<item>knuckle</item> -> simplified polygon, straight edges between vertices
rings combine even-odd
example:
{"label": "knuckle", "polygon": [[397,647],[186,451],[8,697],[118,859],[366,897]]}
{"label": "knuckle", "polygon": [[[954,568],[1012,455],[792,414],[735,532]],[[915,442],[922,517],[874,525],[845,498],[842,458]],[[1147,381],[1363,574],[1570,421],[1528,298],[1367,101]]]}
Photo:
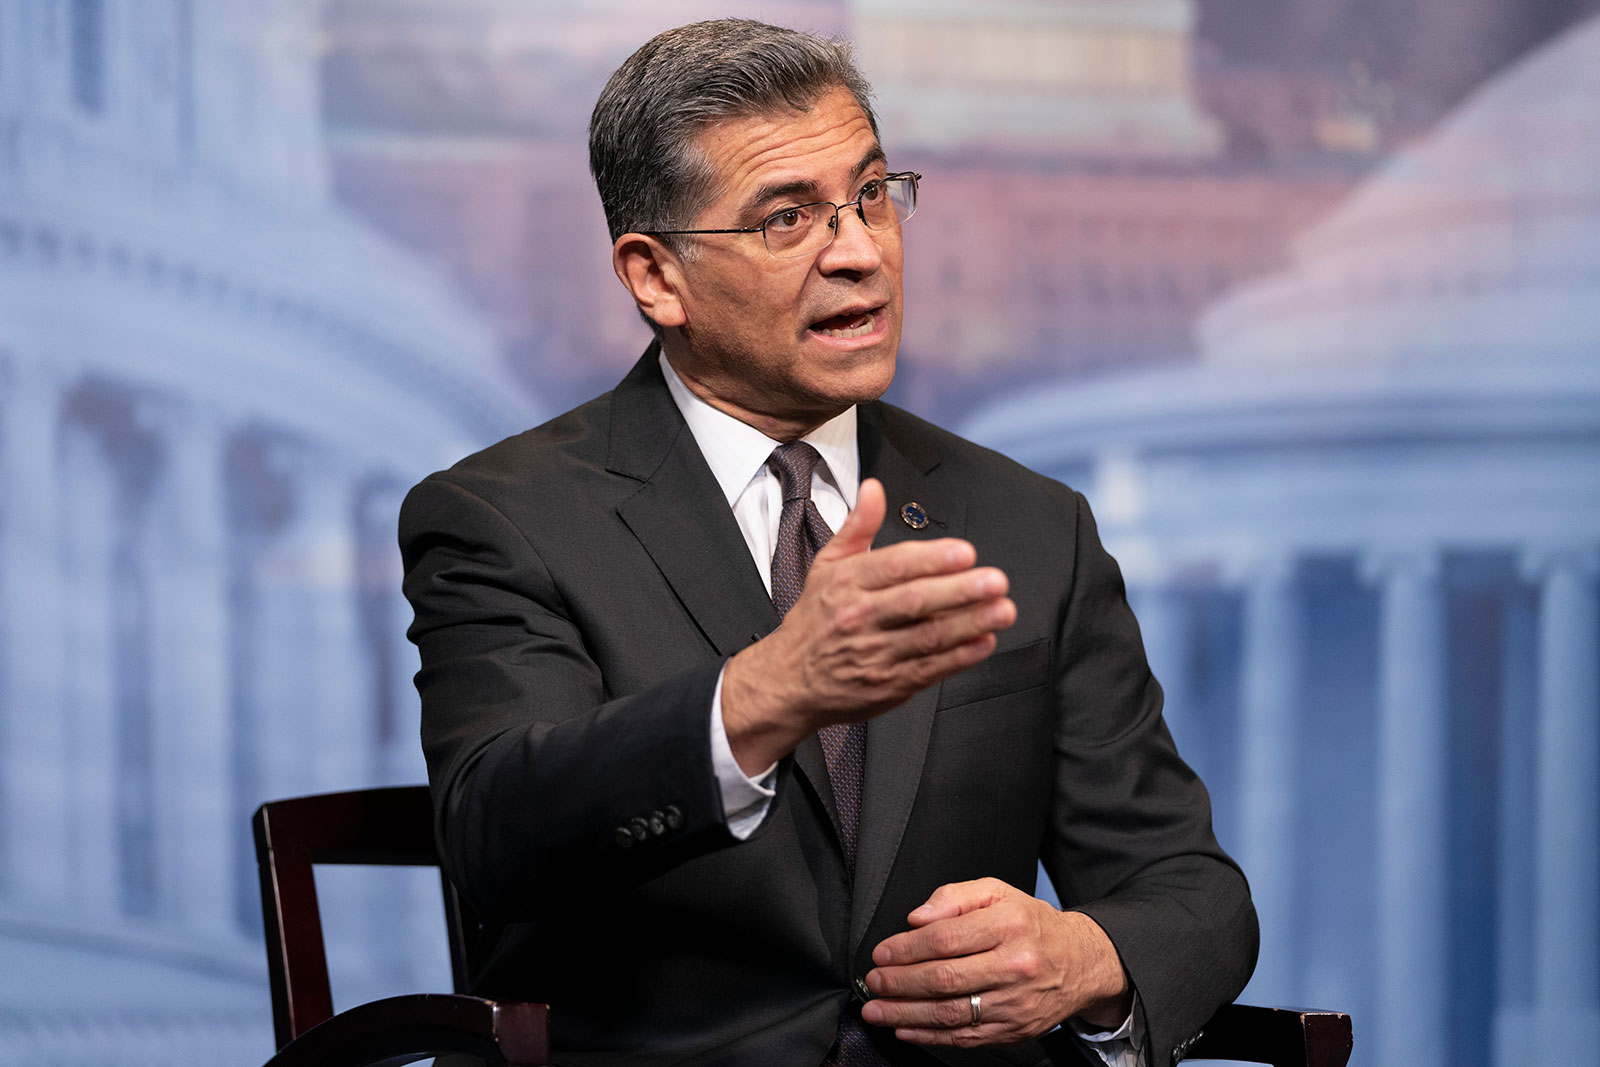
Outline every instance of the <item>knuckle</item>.
{"label": "knuckle", "polygon": [[904,553],[889,551],[882,551],[877,554],[878,576],[889,584],[898,584],[904,582],[909,576],[909,570]]}
{"label": "knuckle", "polygon": [[947,995],[959,992],[962,986],[960,970],[953,962],[945,961],[936,965],[930,973],[929,980],[934,992]]}
{"label": "knuckle", "polygon": [[947,674],[945,658],[929,655],[920,657],[913,661],[910,668],[913,682],[920,688],[927,687]]}
{"label": "knuckle", "polygon": [[859,601],[852,599],[830,604],[830,615],[833,629],[841,634],[852,635],[859,633],[865,624],[865,610]]}
{"label": "knuckle", "polygon": [[941,651],[944,645],[938,624],[933,622],[916,625],[911,635],[911,648],[917,658],[925,659]]}
{"label": "knuckle", "polygon": [[898,615],[906,619],[917,619],[924,618],[930,611],[929,597],[926,591],[915,586],[907,586],[898,593],[896,606]]}
{"label": "knuckle", "polygon": [[966,1003],[959,1004],[955,1001],[941,1000],[934,1005],[934,1021],[940,1025],[952,1027],[970,1021],[970,1008]]}
{"label": "knuckle", "polygon": [[880,689],[889,686],[894,679],[894,673],[891,668],[878,664],[872,664],[861,667],[858,677],[861,684],[868,689]]}

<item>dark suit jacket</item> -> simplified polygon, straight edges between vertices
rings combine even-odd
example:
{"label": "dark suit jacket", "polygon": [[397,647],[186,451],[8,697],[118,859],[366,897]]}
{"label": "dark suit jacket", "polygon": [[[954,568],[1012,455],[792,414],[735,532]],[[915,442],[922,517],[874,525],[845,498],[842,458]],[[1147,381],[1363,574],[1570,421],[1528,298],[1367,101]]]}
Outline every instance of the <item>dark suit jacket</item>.
{"label": "dark suit jacket", "polygon": [[[871,969],[870,951],[940,884],[992,875],[1031,891],[1041,858],[1066,906],[1089,914],[1110,934],[1139,993],[1156,1065],[1243,987],[1253,965],[1257,929],[1244,878],[1213,839],[1206,790],[1174,751],[1117,567],[1100,546],[1086,502],[1075,492],[881,402],[859,408],[861,472],[884,482],[891,512],[877,543],[944,535],[965,537],[1009,575],[1019,618],[991,657],[869,724],[857,872],[846,874],[821,747],[813,737],[779,767],[777,795],[761,828],[742,844],[729,834],[710,760],[709,708],[721,663],[780,622],[720,490],[665,387],[653,347],[615,391],[425,480],[405,500],[400,535],[422,664],[423,735],[446,870],[489,920],[475,984],[479,992],[551,1002],[559,1062],[818,1064],[834,1039],[839,1011],[857,1008],[852,981]],[[1041,1062],[1039,1045],[939,1055],[950,1064]],[[920,502],[934,522],[914,532],[896,514],[905,501]]]}

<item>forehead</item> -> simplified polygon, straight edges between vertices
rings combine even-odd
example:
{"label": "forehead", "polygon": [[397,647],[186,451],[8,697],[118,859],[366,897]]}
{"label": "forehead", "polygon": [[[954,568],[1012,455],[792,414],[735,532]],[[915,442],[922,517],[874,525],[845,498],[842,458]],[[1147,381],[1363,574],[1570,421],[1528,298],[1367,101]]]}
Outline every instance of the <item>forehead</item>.
{"label": "forehead", "polygon": [[834,89],[820,98],[806,111],[792,111],[723,120],[704,130],[697,139],[718,178],[718,195],[713,202],[740,201],[761,188],[791,182],[814,182],[821,186],[847,180],[858,165],[879,147],[867,116],[852,94],[844,89]]}

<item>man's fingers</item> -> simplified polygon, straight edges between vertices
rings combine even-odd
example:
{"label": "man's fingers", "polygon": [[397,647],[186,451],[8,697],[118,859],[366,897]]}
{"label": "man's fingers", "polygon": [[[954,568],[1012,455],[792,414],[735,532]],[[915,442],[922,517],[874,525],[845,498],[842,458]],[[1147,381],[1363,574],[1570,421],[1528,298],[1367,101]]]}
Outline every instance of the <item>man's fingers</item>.
{"label": "man's fingers", "polygon": [[1021,892],[1007,883],[995,878],[982,878],[974,880],[946,884],[937,888],[925,903],[910,913],[907,919],[913,927],[920,927],[939,919],[950,918],[993,905],[1011,894]]}
{"label": "man's fingers", "polygon": [[856,564],[857,569],[852,575],[854,584],[865,589],[886,589],[929,576],[952,574],[969,570],[976,563],[976,550],[970,542],[955,538],[940,538],[930,541],[908,541],[876,550],[861,557]]}
{"label": "man's fingers", "polygon": [[818,551],[814,564],[868,553],[886,514],[886,501],[882,485],[877,479],[869,478],[862,481],[858,490],[856,504],[825,547]]}
{"label": "man's fingers", "polygon": [[[863,1006],[862,1019],[872,1025],[900,1028],[946,1030],[972,1027],[970,993],[965,992],[954,995],[912,1000],[875,999]],[[982,993],[982,1019],[993,1027],[1002,1015],[1000,994],[993,992]]]}
{"label": "man's fingers", "polygon": [[971,605],[926,619],[911,626],[887,630],[885,637],[888,646],[898,658],[907,659],[936,654],[986,635],[1009,628],[1015,622],[1016,608],[1012,601],[1004,597]]}
{"label": "man's fingers", "polygon": [[873,598],[872,617],[877,625],[890,628],[916,623],[947,612],[1000,599],[1009,591],[1009,583],[1003,571],[993,567],[981,567],[950,574],[942,574],[918,579],[878,591]]}
{"label": "man's fingers", "polygon": [[[933,999],[967,995],[974,991],[1002,987],[1016,980],[1003,950],[990,950],[959,958],[935,960],[902,966],[876,967],[864,978],[873,997],[899,999]],[[898,1025],[917,1025],[916,1021],[908,1017]]]}
{"label": "man's fingers", "polygon": [[972,911],[893,935],[879,943],[873,951],[873,962],[877,967],[904,966],[932,961],[949,961],[994,949],[1003,941],[1003,930],[992,919],[985,908]]}

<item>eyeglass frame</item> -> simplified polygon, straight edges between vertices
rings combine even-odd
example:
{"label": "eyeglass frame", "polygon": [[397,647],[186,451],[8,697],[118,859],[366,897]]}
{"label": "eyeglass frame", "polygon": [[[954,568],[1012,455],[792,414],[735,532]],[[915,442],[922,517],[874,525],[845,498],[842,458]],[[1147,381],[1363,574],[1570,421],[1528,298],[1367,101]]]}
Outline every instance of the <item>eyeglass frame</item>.
{"label": "eyeglass frame", "polygon": [[766,215],[756,227],[661,231],[639,231],[647,236],[661,236],[762,233],[764,247],[773,259],[801,259],[806,253],[790,256],[778,256],[767,243],[765,230],[768,223],[781,215],[809,207],[830,206],[833,210],[829,240],[815,251],[829,247],[837,237],[837,222],[839,214],[854,205],[859,219],[866,228],[874,232],[885,232],[867,223],[861,201],[865,189],[874,185],[882,185],[892,180],[910,178],[913,198],[913,214],[922,173],[905,171],[891,173],[867,183],[862,188],[862,192],[853,200],[842,203],[819,201],[788,206]]}

